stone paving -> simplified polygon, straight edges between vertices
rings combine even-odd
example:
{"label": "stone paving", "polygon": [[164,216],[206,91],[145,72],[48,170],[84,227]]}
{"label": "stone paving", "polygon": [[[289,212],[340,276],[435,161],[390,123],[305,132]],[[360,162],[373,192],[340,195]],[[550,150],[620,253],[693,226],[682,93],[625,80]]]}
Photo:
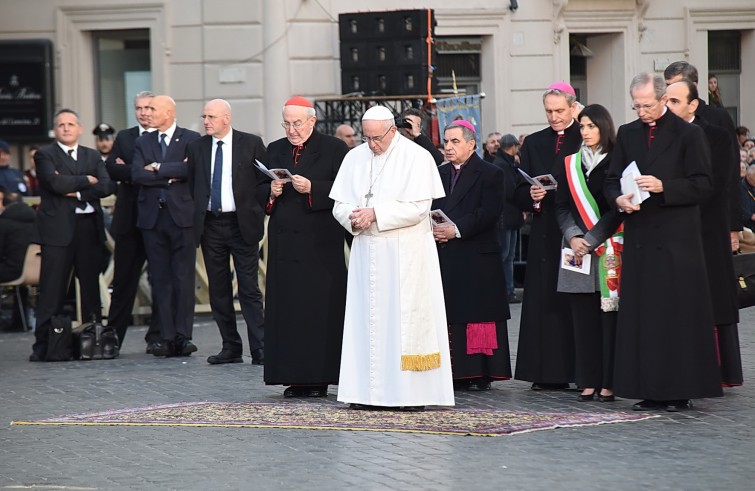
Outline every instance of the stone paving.
{"label": "stone paving", "polygon": [[[660,417],[649,421],[552,430],[497,437],[478,437],[370,432],[182,427],[10,426],[10,421],[40,419],[61,415],[184,401],[282,401],[282,387],[266,387],[262,381],[263,368],[249,363],[211,366],[204,359],[219,350],[219,333],[207,316],[196,318],[195,341],[200,350],[189,358],[159,359],[143,353],[144,328],[131,328],[118,360],[62,363],[28,363],[32,337],[30,333],[0,333],[0,489],[149,490],[259,489],[358,490],[443,490],[450,489],[541,490],[568,489],[754,490],[755,472],[755,309],[743,310],[740,330],[746,386],[727,390],[724,398],[695,401],[695,409],[685,413],[660,413]],[[456,393],[458,407],[542,411],[629,411],[633,401],[624,400],[611,404],[576,402],[576,392],[532,392],[524,381],[495,382],[490,393]],[[511,353],[516,353],[520,306],[514,305],[510,325]],[[326,401],[336,405],[336,386]]]}

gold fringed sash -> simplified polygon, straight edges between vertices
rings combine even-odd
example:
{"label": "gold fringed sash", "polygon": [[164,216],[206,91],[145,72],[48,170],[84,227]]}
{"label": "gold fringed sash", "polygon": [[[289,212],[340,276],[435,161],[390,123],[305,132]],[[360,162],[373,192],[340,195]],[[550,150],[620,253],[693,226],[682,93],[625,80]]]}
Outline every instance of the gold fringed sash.
{"label": "gold fringed sash", "polygon": [[439,368],[441,363],[440,352],[422,355],[417,354],[409,355],[409,354],[401,356],[401,370],[418,371],[425,371]]}

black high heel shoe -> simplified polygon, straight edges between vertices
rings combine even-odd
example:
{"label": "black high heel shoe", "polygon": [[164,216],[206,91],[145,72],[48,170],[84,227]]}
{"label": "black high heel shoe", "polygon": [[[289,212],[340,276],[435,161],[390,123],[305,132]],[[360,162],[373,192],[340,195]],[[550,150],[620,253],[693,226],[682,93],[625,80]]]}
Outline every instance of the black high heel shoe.
{"label": "black high heel shoe", "polygon": [[581,394],[579,395],[577,400],[581,402],[593,401],[595,396],[595,392],[588,394]]}
{"label": "black high heel shoe", "polygon": [[599,395],[598,398],[599,402],[614,402],[615,400],[615,395],[611,394],[612,395]]}

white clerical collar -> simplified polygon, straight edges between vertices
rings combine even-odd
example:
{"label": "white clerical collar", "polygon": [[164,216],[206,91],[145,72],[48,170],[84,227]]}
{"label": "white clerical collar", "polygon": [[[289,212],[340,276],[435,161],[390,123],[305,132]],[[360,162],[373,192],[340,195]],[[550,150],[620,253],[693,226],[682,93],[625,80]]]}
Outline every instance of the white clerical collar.
{"label": "white clerical collar", "polygon": [[693,123],[695,119],[695,115],[693,114],[691,118],[688,122],[691,123]]}

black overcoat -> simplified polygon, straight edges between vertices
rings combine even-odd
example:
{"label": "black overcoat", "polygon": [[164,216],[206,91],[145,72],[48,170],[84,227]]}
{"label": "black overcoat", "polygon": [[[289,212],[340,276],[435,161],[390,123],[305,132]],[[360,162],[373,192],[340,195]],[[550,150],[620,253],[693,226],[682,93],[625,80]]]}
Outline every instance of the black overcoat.
{"label": "black overcoat", "polygon": [[285,184],[282,195],[269,207],[268,246],[265,321],[265,368],[264,379],[267,384],[334,384],[338,383],[346,294],[346,270],[343,229],[332,215],[333,201],[328,197],[334,180],[348,149],[344,141],[315,131],[306,143],[295,167],[291,144],[285,137],[268,145],[269,168],[285,168],[310,180],[313,186],[309,195],[298,193],[289,182]]}
{"label": "black overcoat", "polygon": [[[555,192],[549,191],[542,202],[540,211],[533,214],[528,249],[515,379],[544,383],[568,383],[574,380],[574,343],[571,316],[567,297],[556,290],[558,277],[562,236],[557,220],[555,202]],[[575,120],[565,131],[560,151],[556,154],[557,133],[549,127],[527,136],[520,152],[521,168],[532,177],[550,173],[560,182],[563,178],[564,157],[579,151],[581,137],[578,124]],[[533,213],[533,204],[529,193],[530,184],[520,178],[514,193],[514,201],[521,210]]]}
{"label": "black overcoat", "polygon": [[641,204],[641,209],[625,216],[625,240],[621,285],[621,304],[618,317],[614,390],[618,396],[635,399],[666,400],[721,396],[721,382],[716,353],[712,311],[701,236],[700,204],[711,196],[710,155],[705,136],[700,128],[684,121],[667,110],[658,120],[652,144],[648,150],[648,125],[636,120],[620,127],[606,184],[606,197],[613,207],[621,194],[620,177],[625,167],[634,160],[643,175],[652,175],[662,181],[663,192],[653,194]]}

